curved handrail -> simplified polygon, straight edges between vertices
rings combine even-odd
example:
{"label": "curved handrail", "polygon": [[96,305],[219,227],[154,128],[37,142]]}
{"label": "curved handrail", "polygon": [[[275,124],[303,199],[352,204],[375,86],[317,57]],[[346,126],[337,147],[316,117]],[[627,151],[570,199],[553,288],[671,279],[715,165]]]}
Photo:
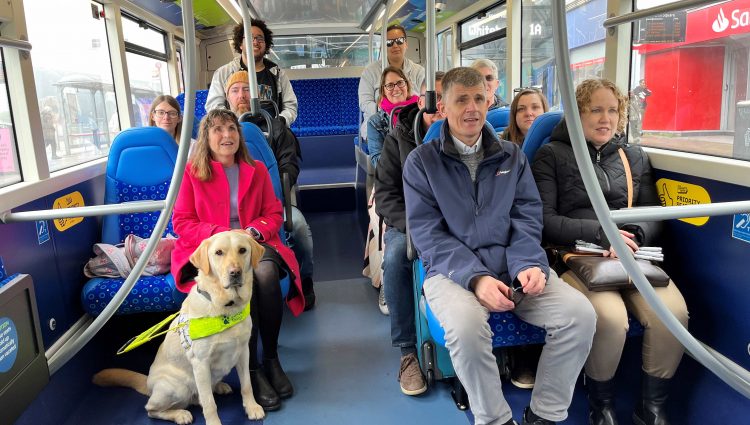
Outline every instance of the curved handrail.
{"label": "curved handrail", "polygon": [[593,207],[604,232],[613,246],[625,269],[632,278],[637,288],[648,304],[673,335],[684,345],[688,353],[726,383],[746,397],[750,398],[750,373],[722,356],[716,356],[700,342],[694,338],[669,310],[659,298],[636,263],[628,248],[623,241],[611,216],[593,167],[589,158],[573,87],[570,71],[570,61],[566,30],[565,2],[552,2],[553,36],[554,50],[557,63],[559,85],[564,107],[564,112],[577,164]]}
{"label": "curved handrail", "polygon": [[720,2],[717,0],[684,0],[666,4],[665,4],[651,8],[637,11],[606,19],[603,23],[604,28],[610,28],[615,26],[632,22],[641,19],[672,11],[685,9]]}
{"label": "curved handrail", "polygon": [[[84,345],[90,341],[114,314],[125,299],[141,275],[148,261],[155,249],[170,219],[172,210],[181,184],[189,150],[193,117],[190,113],[184,117],[177,158],[170,186],[166,197],[164,209],[160,215],[142,255],[141,255],[123,284],[99,316],[76,338],[72,338],[48,359],[50,374],[54,374],[68,362]],[[185,84],[185,110],[194,110],[195,104],[196,71],[195,32],[193,17],[193,5],[192,0],[182,0],[182,14],[185,39],[193,42],[185,42],[187,74]]]}

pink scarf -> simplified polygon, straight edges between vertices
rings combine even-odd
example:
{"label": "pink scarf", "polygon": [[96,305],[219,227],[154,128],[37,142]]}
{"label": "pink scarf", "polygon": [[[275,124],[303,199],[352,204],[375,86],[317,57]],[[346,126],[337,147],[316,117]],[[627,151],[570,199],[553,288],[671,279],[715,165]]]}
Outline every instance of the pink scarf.
{"label": "pink scarf", "polygon": [[[406,106],[417,102],[420,96],[413,95],[406,100],[402,102],[396,103],[392,103],[385,97],[381,100],[380,107],[386,114],[390,115],[394,108],[401,106]],[[395,125],[397,121],[397,115],[393,115],[393,124]]]}

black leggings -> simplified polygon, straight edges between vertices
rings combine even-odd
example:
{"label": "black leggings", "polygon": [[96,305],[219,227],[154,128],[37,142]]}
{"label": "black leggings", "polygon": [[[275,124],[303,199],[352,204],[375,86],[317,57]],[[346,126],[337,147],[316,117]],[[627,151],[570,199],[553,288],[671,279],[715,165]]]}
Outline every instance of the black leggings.
{"label": "black leggings", "polygon": [[277,349],[279,332],[281,326],[283,310],[283,302],[279,278],[279,266],[272,260],[262,260],[254,270],[254,284],[251,308],[251,315],[253,324],[250,342],[250,370],[257,370],[261,364],[258,360],[258,333],[260,333],[263,349],[263,359],[274,359],[278,357]]}

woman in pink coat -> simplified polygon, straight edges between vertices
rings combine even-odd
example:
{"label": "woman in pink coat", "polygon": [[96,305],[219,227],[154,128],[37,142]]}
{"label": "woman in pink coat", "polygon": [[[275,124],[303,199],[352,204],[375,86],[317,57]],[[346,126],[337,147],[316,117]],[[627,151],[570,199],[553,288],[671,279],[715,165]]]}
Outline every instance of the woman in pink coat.
{"label": "woman in pink coat", "polygon": [[[172,220],[178,239],[172,255],[172,272],[179,289],[187,293],[193,285],[197,270],[189,261],[189,257],[203,240],[217,233],[234,229],[244,229],[266,248],[264,256],[254,272],[254,293],[251,311],[254,326],[250,342],[252,386],[257,402],[267,410],[276,410],[281,406],[281,399],[292,395],[293,387],[280,365],[277,352],[278,337],[282,319],[283,305],[279,279],[289,274],[293,283],[286,301],[294,315],[303,312],[304,305],[297,262],[291,249],[282,244],[278,234],[282,221],[282,206],[274,193],[268,170],[261,162],[252,160],[243,139],[236,116],[228,110],[218,109],[209,112],[201,121],[199,135],[187,166],[175,206]],[[258,333],[263,343],[263,360],[261,365],[257,355]]]}

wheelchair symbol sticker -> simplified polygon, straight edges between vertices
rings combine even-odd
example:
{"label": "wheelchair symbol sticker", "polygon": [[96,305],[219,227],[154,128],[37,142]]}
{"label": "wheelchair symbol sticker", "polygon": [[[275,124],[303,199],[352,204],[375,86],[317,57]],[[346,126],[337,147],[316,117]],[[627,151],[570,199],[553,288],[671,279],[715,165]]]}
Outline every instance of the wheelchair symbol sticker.
{"label": "wheelchair symbol sticker", "polygon": [[49,227],[47,221],[43,220],[38,220],[40,221],[36,221],[36,230],[38,242],[39,246],[40,245],[46,242],[50,239]]}
{"label": "wheelchair symbol sticker", "polygon": [[750,213],[744,213],[742,214],[735,214],[733,218],[732,237],[746,242],[750,243]]}

